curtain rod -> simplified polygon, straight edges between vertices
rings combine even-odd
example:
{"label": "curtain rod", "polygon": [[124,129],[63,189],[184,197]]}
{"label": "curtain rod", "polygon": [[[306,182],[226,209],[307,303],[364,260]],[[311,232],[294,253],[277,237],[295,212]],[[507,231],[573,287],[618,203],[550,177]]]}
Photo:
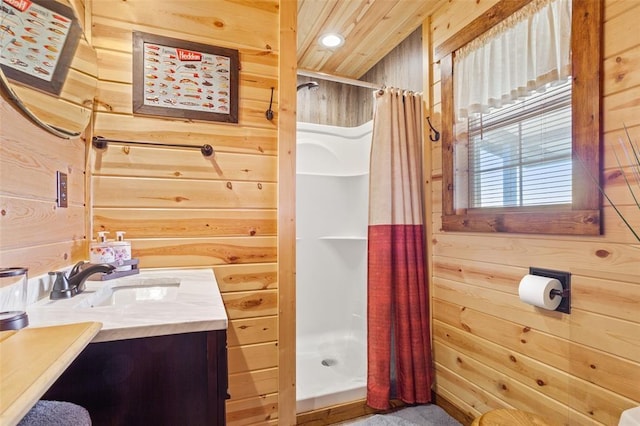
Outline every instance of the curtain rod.
{"label": "curtain rod", "polygon": [[101,136],[94,136],[92,139],[92,145],[98,149],[106,149],[109,143],[124,145],[137,145],[144,146],[165,147],[163,148],[169,147],[193,149],[199,149],[204,157],[209,157],[215,154],[212,146],[208,144],[205,144],[201,146],[197,146],[182,144],[165,144],[153,142],[145,142],[131,141],[108,139]]}
{"label": "curtain rod", "polygon": [[367,82],[355,79],[347,78],[319,72],[303,69],[298,69],[297,72],[298,75],[332,81],[334,82],[347,84],[367,88],[376,89],[380,89],[386,87],[383,85],[377,85],[374,83]]}

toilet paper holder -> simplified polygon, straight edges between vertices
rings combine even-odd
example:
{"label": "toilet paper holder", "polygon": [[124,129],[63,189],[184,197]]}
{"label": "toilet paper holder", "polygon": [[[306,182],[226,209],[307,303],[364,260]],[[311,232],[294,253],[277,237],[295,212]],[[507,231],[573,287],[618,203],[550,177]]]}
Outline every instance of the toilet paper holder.
{"label": "toilet paper holder", "polygon": [[570,291],[566,289],[561,290],[553,289],[552,289],[550,293],[555,296],[566,297],[568,297],[570,293]]}
{"label": "toilet paper holder", "polygon": [[554,296],[561,296],[562,298],[560,305],[554,310],[565,313],[570,314],[571,306],[571,273],[567,272],[534,267],[529,267],[529,275],[534,275],[548,277],[557,279],[561,283],[563,290],[551,290],[551,294]]}

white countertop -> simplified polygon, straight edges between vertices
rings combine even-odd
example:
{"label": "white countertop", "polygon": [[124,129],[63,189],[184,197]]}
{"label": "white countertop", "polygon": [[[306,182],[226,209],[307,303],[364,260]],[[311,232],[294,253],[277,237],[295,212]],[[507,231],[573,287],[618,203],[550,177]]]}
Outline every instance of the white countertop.
{"label": "white countertop", "polygon": [[[27,310],[30,327],[40,327],[90,321],[102,322],[102,328],[92,342],[98,342],[202,331],[223,330],[227,328],[227,315],[212,269],[175,269],[155,270],[143,270],[138,274],[127,277],[104,281],[86,281],[86,290],[75,297],[53,301],[46,298],[28,306]],[[146,278],[175,278],[181,280],[175,300],[147,301],[118,306],[88,307],[86,300],[105,285],[120,285]]]}

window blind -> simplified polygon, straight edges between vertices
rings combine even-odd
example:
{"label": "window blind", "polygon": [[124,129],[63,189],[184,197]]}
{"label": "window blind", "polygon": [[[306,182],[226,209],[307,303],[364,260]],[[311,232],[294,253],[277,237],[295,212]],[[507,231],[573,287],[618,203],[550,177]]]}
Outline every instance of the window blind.
{"label": "window blind", "polygon": [[561,84],[546,87],[544,91],[535,93],[518,102],[469,119],[468,124],[469,146],[469,197],[468,204],[470,208],[537,206],[570,204],[572,200],[572,125],[571,102],[571,79],[567,80]]}

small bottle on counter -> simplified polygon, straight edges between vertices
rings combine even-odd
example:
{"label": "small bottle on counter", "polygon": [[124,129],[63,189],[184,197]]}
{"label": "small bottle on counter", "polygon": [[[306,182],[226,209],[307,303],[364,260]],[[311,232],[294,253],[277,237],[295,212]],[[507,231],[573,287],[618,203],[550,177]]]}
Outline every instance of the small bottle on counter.
{"label": "small bottle on counter", "polygon": [[98,237],[97,241],[92,241],[90,245],[90,252],[89,254],[90,262],[95,264],[98,263],[113,263],[115,260],[115,255],[114,250],[109,241],[108,243],[106,235],[109,233],[106,231],[101,231],[97,233]]}
{"label": "small bottle on counter", "polygon": [[131,260],[131,243],[124,240],[125,231],[116,231],[116,240],[111,243],[114,253],[116,265],[118,265],[115,271],[124,271],[131,270],[131,265],[122,265],[127,261]]}

